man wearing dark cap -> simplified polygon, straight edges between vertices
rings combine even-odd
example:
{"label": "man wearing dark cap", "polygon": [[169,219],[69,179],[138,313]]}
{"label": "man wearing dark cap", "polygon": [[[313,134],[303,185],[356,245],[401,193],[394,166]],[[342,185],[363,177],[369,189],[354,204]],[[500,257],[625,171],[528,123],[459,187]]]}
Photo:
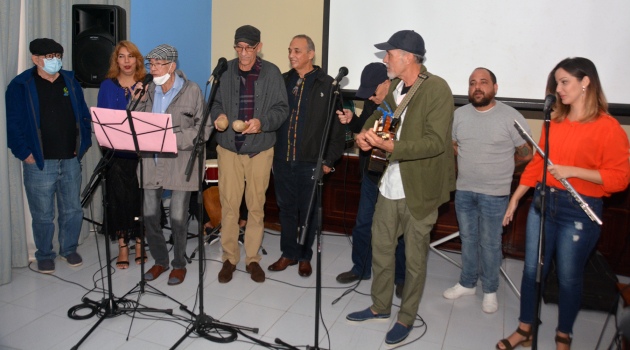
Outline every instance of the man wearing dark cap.
{"label": "man wearing dark cap", "polygon": [[[162,44],[153,49],[147,56],[147,66],[154,79],[147,87],[147,98],[140,108],[147,112],[170,114],[177,143],[178,154],[149,153],[142,157],[143,178],[139,180],[144,190],[144,220],[147,240],[155,265],[145,273],[146,280],[150,281],[155,279],[169,268],[169,255],[161,225],[161,211],[160,206],[163,190],[172,190],[169,213],[173,242],[173,259],[171,263],[173,267],[168,280],[168,285],[178,285],[184,281],[186,274],[186,263],[185,254],[187,234],[187,214],[191,191],[199,190],[199,178],[193,175],[188,181],[185,170],[193,149],[203,116],[204,98],[198,85],[188,79],[182,71],[177,69],[178,52],[173,46]],[[205,140],[207,140],[212,129],[206,124],[204,132]]]}
{"label": "man wearing dark cap", "polygon": [[[383,61],[387,66],[388,76],[393,79],[385,100],[394,110],[393,119],[399,119],[395,138],[385,139],[375,133],[372,127],[375,121],[382,117],[383,111],[377,111],[367,120],[363,130],[356,137],[357,144],[364,152],[376,148],[385,151],[389,162],[379,185],[379,194],[372,226],[372,244],[374,277],[371,290],[372,304],[369,308],[348,314],[346,318],[353,323],[388,319],[391,314],[394,271],[394,253],[399,236],[404,232],[406,260],[406,276],[397,321],[387,333],[385,341],[389,345],[401,343],[409,334],[413,327],[426,278],[426,267],[430,232],[437,219],[439,206],[450,199],[450,191],[455,190],[454,152],[451,142],[454,102],[450,88],[443,79],[428,72],[423,63],[425,52],[424,41],[420,35],[410,30],[403,30],[394,34],[387,42],[375,45],[376,49],[387,50]],[[399,106],[406,104],[406,108],[401,111]]]}
{"label": "man wearing dark cap", "polygon": [[[217,155],[219,174],[219,188],[221,208],[221,242],[223,250],[223,265],[218,275],[218,282],[225,283],[231,281],[235,269],[240,260],[239,233],[239,210],[244,194],[248,212],[248,217],[244,237],[244,244],[246,257],[245,266],[253,281],[260,283],[265,281],[265,274],[259,263],[262,257],[259,253],[264,231],[264,211],[265,195],[269,182],[276,138],[275,132],[288,116],[287,98],[281,74],[277,66],[258,57],[262,44],[259,30],[251,25],[243,25],[236,30],[234,40],[234,48],[238,57],[229,61],[227,70],[222,76],[211,111],[211,116],[217,131]],[[244,130],[232,127],[234,122],[245,124]]]}
{"label": "man wearing dark cap", "polygon": [[[378,181],[381,174],[368,170],[370,152],[360,151],[359,159],[362,171],[361,192],[355,225],[352,232],[352,258],[353,266],[351,270],[339,274],[336,279],[339,283],[351,283],[361,279],[370,279],[372,270],[371,230],[375,204],[378,194]],[[359,133],[365,122],[377,109],[387,94],[390,84],[387,74],[387,67],[382,63],[370,63],[364,69],[361,75],[361,84],[355,96],[364,100],[363,108],[360,116],[357,116],[348,109],[336,112],[342,124],[347,124],[352,133]],[[396,286],[395,293],[400,298],[404,286],[405,268],[404,241],[401,236],[396,251],[396,274],[394,282]]]}
{"label": "man wearing dark cap", "polygon": [[[328,106],[333,78],[326,74],[320,67],[313,65],[315,54],[315,46],[311,38],[304,34],[294,36],[288,48],[288,56],[292,69],[284,74],[285,84],[289,102],[289,117],[277,132],[278,138],[273,161],[274,182],[281,226],[281,257],[267,268],[271,271],[283,271],[289,266],[298,264],[298,274],[303,277],[309,277],[312,272],[311,262],[316,229],[315,205],[311,205],[311,193],[315,183],[314,172],[317,165],[321,142],[329,116]],[[323,157],[322,170],[325,175],[331,172],[334,164],[342,155],[345,143],[344,130],[338,118],[334,118]],[[304,245],[298,244],[298,235],[306,224],[306,218],[311,208],[309,228],[305,235]]]}
{"label": "man wearing dark cap", "polygon": [[8,145],[14,155],[23,162],[24,185],[32,218],[32,229],[37,250],[35,254],[38,270],[43,273],[53,273],[55,269],[53,244],[55,208],[55,198],[58,212],[58,224],[59,256],[73,266],[82,265],[82,258],[76,251],[82,223],[83,214],[80,202],[81,172],[80,160],[91,145],[91,120],[81,87],[71,71],[61,70],[64,48],[52,39],[40,38],[32,41],[29,46],[34,67],[25,71],[13,79],[6,90],[7,133]]}

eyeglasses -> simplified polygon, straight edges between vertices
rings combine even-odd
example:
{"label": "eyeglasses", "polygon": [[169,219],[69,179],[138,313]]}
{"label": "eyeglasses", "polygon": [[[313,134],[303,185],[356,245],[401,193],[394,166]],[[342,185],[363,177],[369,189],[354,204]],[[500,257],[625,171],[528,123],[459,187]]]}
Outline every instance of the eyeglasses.
{"label": "eyeglasses", "polygon": [[172,63],[173,62],[168,62],[166,63],[146,63],[145,66],[148,69],[154,68],[154,67],[158,68],[159,67],[168,65]]}
{"label": "eyeglasses", "polygon": [[50,54],[41,55],[37,55],[46,59],[50,59],[55,58],[61,59],[63,56],[63,54],[59,53],[48,53]]}
{"label": "eyeglasses", "polygon": [[254,51],[257,48],[258,44],[257,44],[253,46],[248,46],[244,47],[236,45],[235,44],[234,48],[238,53],[241,53],[244,49],[246,53],[250,53]]}

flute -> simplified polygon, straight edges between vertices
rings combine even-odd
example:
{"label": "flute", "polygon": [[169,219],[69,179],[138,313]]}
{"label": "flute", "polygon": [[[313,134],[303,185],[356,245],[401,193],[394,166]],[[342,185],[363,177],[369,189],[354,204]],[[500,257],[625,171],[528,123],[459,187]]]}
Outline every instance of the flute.
{"label": "flute", "polygon": [[[584,200],[581,196],[565,178],[558,180],[566,189],[578,203],[590,219],[600,225],[603,225],[601,220],[592,209]],[[545,155],[543,151],[532,138],[523,128],[518,122],[519,121],[514,120],[514,126],[519,132],[540,154],[544,159]],[[548,165],[553,165],[553,163],[548,158]]]}

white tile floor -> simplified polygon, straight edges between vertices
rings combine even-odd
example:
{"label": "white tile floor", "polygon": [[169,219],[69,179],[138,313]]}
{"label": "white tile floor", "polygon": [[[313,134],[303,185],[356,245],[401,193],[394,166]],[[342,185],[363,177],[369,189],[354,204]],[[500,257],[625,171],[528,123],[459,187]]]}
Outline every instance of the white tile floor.
{"label": "white tile floor", "polygon": [[[72,320],[67,315],[69,308],[80,303],[86,291],[94,286],[94,279],[101,286],[100,266],[94,237],[90,237],[79,249],[86,263],[77,268],[70,268],[65,262],[58,260],[55,275],[43,275],[26,268],[13,269],[13,282],[0,287],[0,349],[68,349],[73,347],[100,318],[94,317],[84,320]],[[289,267],[285,272],[267,273],[267,281],[258,285],[244,271],[244,262],[239,263],[233,279],[229,284],[219,284],[216,277],[220,267],[220,245],[205,246],[207,254],[207,271],[203,280],[205,313],[219,321],[258,329],[258,334],[245,330],[246,335],[271,343],[277,338],[297,347],[314,346],[315,310],[315,275],[305,279],[297,275],[297,266]],[[419,320],[406,342],[415,341],[404,347],[410,349],[439,349],[448,350],[493,349],[497,341],[512,332],[517,327],[518,298],[502,279],[498,293],[500,310],[491,316],[481,311],[482,292],[479,287],[476,296],[453,301],[442,298],[442,291],[458,281],[459,269],[436,254],[430,253],[427,281],[418,313],[427,324],[423,328]],[[125,314],[105,319],[81,345],[81,349],[169,349],[182,337],[190,323],[181,320],[190,318],[173,299],[151,294],[152,286],[198,314],[196,291],[198,280],[198,263],[195,259],[189,266],[187,278],[181,286],[168,286],[166,274],[149,284],[139,299],[143,306],[155,308],[172,308],[178,319],[159,313],[136,314],[135,320]],[[335,276],[351,267],[351,247],[348,239],[340,235],[325,235],[323,239],[322,260],[322,318],[319,330],[321,349],[385,349],[384,336],[395,320],[378,324],[350,324],[344,319],[347,313],[370,306],[369,290],[371,281],[363,281],[354,292],[333,303],[348,287],[336,283]],[[606,318],[603,312],[581,311],[576,322],[573,349],[595,349]],[[194,334],[185,338],[178,349],[258,349],[263,348],[240,334],[236,341],[228,344],[213,342]],[[115,270],[113,277],[113,290],[116,300],[138,285],[140,269],[136,264],[132,264],[129,270]],[[543,305],[539,349],[554,349],[553,337],[557,316],[556,305]],[[262,242],[269,255],[264,255],[261,264],[264,270],[280,256],[279,236],[269,231]],[[519,287],[522,261],[506,259],[503,266],[514,283]],[[611,319],[604,333],[601,349],[608,348],[614,332]],[[188,254],[196,247],[197,239],[188,240]],[[99,301],[104,295],[93,291],[88,297]],[[104,256],[103,236],[98,235],[100,254]],[[125,298],[137,300],[137,292]],[[458,254],[448,254],[458,261]],[[154,263],[149,259],[147,269]],[[117,251],[112,245],[114,257]]]}

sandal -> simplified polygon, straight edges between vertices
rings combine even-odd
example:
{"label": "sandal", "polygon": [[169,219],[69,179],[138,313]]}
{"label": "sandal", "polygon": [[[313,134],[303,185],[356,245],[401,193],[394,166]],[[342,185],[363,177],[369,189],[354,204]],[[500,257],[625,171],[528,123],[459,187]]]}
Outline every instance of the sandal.
{"label": "sandal", "polygon": [[555,337],[555,342],[557,347],[559,343],[560,344],[566,344],[570,348],[572,340],[572,338],[570,337],[564,337],[557,335]]}
{"label": "sandal", "polygon": [[135,250],[136,252],[136,258],[134,259],[136,264],[139,265],[141,264],[141,261],[144,257],[144,260],[145,264],[148,260],[146,255],[142,256],[142,242],[138,240],[136,240]]}
{"label": "sandal", "polygon": [[[117,260],[116,263],[116,267],[119,269],[127,269],[129,266],[129,261],[127,260]],[[127,249],[127,258],[128,256],[128,247],[125,243],[125,245],[119,245],[119,252],[118,259],[120,259],[121,255],[120,253],[122,249]]]}
{"label": "sandal", "polygon": [[[526,331],[518,327],[516,331],[518,334],[525,337],[526,338],[522,340],[513,345],[509,342],[507,338],[503,339],[502,338],[496,346],[496,349],[503,350],[512,350],[519,346],[526,347],[530,347],[532,343],[531,334],[531,329],[530,331]],[[499,347],[499,344],[503,344],[504,348],[503,349]]]}

